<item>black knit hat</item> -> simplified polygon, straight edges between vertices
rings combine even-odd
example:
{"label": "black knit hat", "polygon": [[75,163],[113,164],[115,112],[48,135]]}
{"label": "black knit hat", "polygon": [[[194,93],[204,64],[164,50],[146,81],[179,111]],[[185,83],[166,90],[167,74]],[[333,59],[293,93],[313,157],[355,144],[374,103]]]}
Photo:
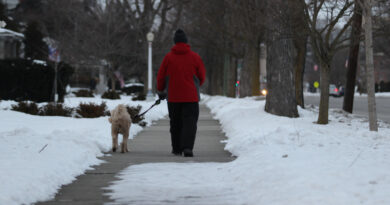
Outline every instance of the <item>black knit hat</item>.
{"label": "black knit hat", "polygon": [[187,39],[186,35],[183,30],[179,29],[175,32],[174,38],[174,42],[175,44],[179,42],[186,43],[188,42]]}

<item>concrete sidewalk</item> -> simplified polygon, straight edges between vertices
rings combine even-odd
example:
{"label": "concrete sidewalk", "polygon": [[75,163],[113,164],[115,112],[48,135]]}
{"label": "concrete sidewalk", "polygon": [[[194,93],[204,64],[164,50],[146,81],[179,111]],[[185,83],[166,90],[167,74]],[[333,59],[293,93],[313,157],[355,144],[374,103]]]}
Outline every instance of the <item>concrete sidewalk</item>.
{"label": "concrete sidewalk", "polygon": [[169,119],[158,120],[153,126],[147,128],[137,135],[134,140],[130,140],[128,144],[129,148],[129,153],[124,154],[118,153],[112,153],[112,156],[100,158],[107,162],[100,165],[80,176],[72,183],[68,185],[62,186],[59,192],[53,200],[36,204],[46,205],[51,204],[73,204],[77,205],[98,204],[102,204],[112,202],[106,194],[107,190],[101,189],[109,186],[111,182],[117,180],[116,175],[123,169],[131,165],[144,163],[163,162],[184,162],[188,161],[203,162],[227,162],[234,159],[229,152],[224,151],[224,146],[220,141],[225,139],[223,134],[220,129],[219,121],[213,120],[209,110],[204,105],[200,105],[200,114],[198,124],[198,129],[193,158],[187,158],[171,155],[171,151],[169,127]]}

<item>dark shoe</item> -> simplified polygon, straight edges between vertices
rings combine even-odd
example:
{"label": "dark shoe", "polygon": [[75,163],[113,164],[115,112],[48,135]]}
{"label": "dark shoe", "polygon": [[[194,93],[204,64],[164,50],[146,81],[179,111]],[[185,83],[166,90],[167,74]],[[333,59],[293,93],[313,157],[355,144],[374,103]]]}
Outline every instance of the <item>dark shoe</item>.
{"label": "dark shoe", "polygon": [[193,154],[192,150],[188,149],[184,149],[183,151],[184,157],[193,157]]}
{"label": "dark shoe", "polygon": [[182,154],[182,152],[180,151],[175,151],[173,149],[171,153],[177,156],[181,156]]}

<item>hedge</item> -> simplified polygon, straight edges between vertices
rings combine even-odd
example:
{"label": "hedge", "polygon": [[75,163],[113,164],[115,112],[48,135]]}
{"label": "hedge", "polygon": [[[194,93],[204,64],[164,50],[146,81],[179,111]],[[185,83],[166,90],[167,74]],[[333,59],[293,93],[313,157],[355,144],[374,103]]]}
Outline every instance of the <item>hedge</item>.
{"label": "hedge", "polygon": [[[0,99],[20,101],[27,100],[38,102],[46,102],[54,100],[53,90],[54,78],[54,68],[52,65],[35,63],[31,60],[21,59],[7,59],[5,60],[0,60]],[[67,64],[61,62],[58,66],[57,88],[59,96],[59,100],[62,101],[65,94],[66,93],[65,88],[69,81],[69,79],[73,72],[73,69]]]}

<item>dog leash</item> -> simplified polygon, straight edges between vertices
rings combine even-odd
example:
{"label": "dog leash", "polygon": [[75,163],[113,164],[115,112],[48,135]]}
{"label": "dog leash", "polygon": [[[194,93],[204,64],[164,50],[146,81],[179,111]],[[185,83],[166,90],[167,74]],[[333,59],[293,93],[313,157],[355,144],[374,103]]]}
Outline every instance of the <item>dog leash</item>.
{"label": "dog leash", "polygon": [[145,114],[156,105],[160,104],[161,100],[159,99],[157,100],[156,100],[154,104],[148,109],[142,113],[135,116],[134,118],[138,118],[144,115]]}

